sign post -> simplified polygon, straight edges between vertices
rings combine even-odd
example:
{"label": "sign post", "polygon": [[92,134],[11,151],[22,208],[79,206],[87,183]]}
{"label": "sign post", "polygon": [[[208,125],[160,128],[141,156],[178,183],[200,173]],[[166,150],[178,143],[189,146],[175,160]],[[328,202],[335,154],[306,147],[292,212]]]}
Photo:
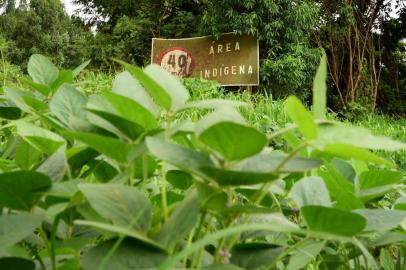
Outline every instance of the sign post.
{"label": "sign post", "polygon": [[221,35],[219,41],[209,37],[202,37],[182,39],[166,39],[154,38],[152,41],[152,49],[151,62],[159,65],[173,74],[182,77],[195,77],[210,80],[217,80],[222,86],[246,86],[250,89],[251,87],[259,84],[259,50],[258,41],[254,36],[244,35],[238,36],[231,33]]}

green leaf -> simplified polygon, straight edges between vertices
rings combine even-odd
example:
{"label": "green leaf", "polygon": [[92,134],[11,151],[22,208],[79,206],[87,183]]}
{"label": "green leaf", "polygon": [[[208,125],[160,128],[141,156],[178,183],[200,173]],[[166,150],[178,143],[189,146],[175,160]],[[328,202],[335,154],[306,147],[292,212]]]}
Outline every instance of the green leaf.
{"label": "green leaf", "polygon": [[62,179],[64,175],[68,168],[68,166],[64,151],[60,150],[61,151],[57,151],[47,159],[38,167],[37,171],[42,173],[46,175],[51,179],[54,181],[58,181]]}
{"label": "green leaf", "polygon": [[360,148],[349,144],[331,144],[323,147],[321,150],[325,152],[336,156],[345,159],[352,159],[352,158],[370,162],[387,166],[388,167],[393,167],[393,163],[390,161],[380,157],[376,155],[365,149]]}
{"label": "green leaf", "polygon": [[193,183],[193,177],[189,173],[179,170],[171,170],[167,172],[166,177],[167,181],[171,183],[172,186],[179,189],[184,190],[188,189]]}
{"label": "green leaf", "polygon": [[211,166],[204,166],[200,168],[203,173],[213,180],[217,182],[221,186],[229,186],[252,185],[256,185],[254,184],[269,182],[278,179],[279,175],[272,173],[266,173],[256,172],[255,170],[249,171],[242,171],[230,170],[218,168]]}
{"label": "green leaf", "polygon": [[160,66],[155,64],[151,64],[144,69],[144,73],[148,75],[152,78],[168,93],[171,98],[171,110],[175,111],[182,107],[190,97],[189,91],[183,86],[179,79],[164,69]]}
{"label": "green leaf", "polygon": [[207,270],[242,270],[244,269],[237,266],[230,264],[217,264],[215,265],[207,266],[202,268],[202,269]]}
{"label": "green leaf", "polygon": [[0,269],[4,269],[23,270],[35,270],[35,264],[32,260],[28,259],[21,258],[15,257],[2,257],[4,258],[0,258]]}
{"label": "green leaf", "polygon": [[43,95],[46,96],[51,92],[51,88],[50,86],[38,83],[35,82],[27,78],[23,78],[25,77],[21,78],[21,81],[25,83],[33,89],[37,91]]}
{"label": "green leaf", "polygon": [[[257,172],[274,172],[285,159],[288,155],[274,151],[269,154],[259,154],[245,159],[233,166],[233,168],[240,170],[249,170]],[[322,160],[308,158],[298,157],[293,157],[280,168],[279,172],[303,172],[320,167],[323,162]]]}
{"label": "green leaf", "polygon": [[117,161],[118,162],[125,163],[135,158],[133,155],[136,149],[136,145],[129,144],[113,138],[96,134],[91,133],[75,132],[65,132],[65,134],[88,145],[88,146],[109,157]]}
{"label": "green leaf", "polygon": [[51,86],[54,81],[58,78],[59,71],[57,67],[47,58],[43,56],[38,54],[35,54],[30,57],[28,64],[28,73],[34,81],[34,82],[46,85]]}
{"label": "green leaf", "polygon": [[393,205],[393,208],[397,210],[402,210],[406,211],[406,196],[405,196],[398,198]]}
{"label": "green leaf", "polygon": [[100,125],[100,122],[97,120],[95,123],[94,118],[89,118],[92,123],[105,129],[111,131],[119,136],[123,135],[127,137],[132,140],[135,140],[141,136],[146,130],[140,125],[127,119],[112,113],[90,109],[88,111],[98,116],[107,121],[120,132],[116,132],[116,130],[107,128],[105,125]]}
{"label": "green leaf", "polygon": [[366,224],[366,219],[361,215],[350,212],[343,210],[321,206],[305,206],[301,208],[301,212],[305,220],[308,227],[311,231],[317,232],[324,233],[328,236],[340,236],[349,237],[354,236],[360,232],[365,228]]}
{"label": "green leaf", "polygon": [[129,64],[119,60],[113,59],[117,62],[125,67],[139,82],[151,96],[157,104],[161,106],[167,110],[170,110],[172,106],[172,101],[171,97],[167,91],[157,82],[147,74],[140,68]]}
{"label": "green leaf", "polygon": [[373,150],[379,150],[396,151],[406,149],[406,144],[396,141],[386,137],[373,135],[370,130],[360,127],[356,127],[339,123],[333,123],[335,124],[328,123],[330,124],[324,124],[319,126],[319,135],[317,139],[317,144],[327,145],[331,144],[338,145],[352,145],[357,147],[362,148]]}
{"label": "green leaf", "polygon": [[294,96],[290,96],[285,102],[285,106],[287,113],[293,122],[298,126],[299,130],[303,135],[306,139],[311,140],[317,138],[317,127],[315,123],[312,115],[306,109],[298,98]]}
{"label": "green leaf", "polygon": [[180,242],[195,226],[198,220],[200,207],[199,199],[196,192],[191,192],[182,202],[178,204],[175,210],[171,215],[167,222],[166,221],[156,239],[160,243],[165,246],[171,247]]}
{"label": "green leaf", "polygon": [[153,101],[151,97],[148,93],[136,79],[127,71],[126,71],[117,75],[114,81],[112,90],[113,92],[121,95],[133,100],[139,104],[140,104],[150,111],[155,117],[159,115],[159,109]]}
{"label": "green leaf", "polygon": [[206,166],[214,166],[214,165],[209,156],[191,149],[180,146],[175,144],[169,143],[161,139],[150,137],[146,137],[146,144],[151,154],[158,158],[167,162],[177,167],[186,171],[196,173],[202,175],[200,168]]}
{"label": "green leaf", "polygon": [[259,153],[267,143],[267,140],[265,135],[254,128],[245,125],[244,120],[238,112],[230,108],[223,108],[216,111],[201,119],[196,125],[196,132],[197,130],[199,140],[212,149],[218,152],[226,159],[230,161],[236,160],[240,160]]}
{"label": "green leaf", "polygon": [[26,122],[22,120],[19,120],[14,122],[17,128],[17,133],[24,138],[27,142],[31,144],[35,147],[40,151],[45,153],[51,155],[62,146],[66,144],[65,139],[62,137],[48,130],[39,127],[33,124]]}
{"label": "green leaf", "polygon": [[331,202],[329,194],[326,186],[324,182],[321,178],[317,177],[306,177],[295,183],[291,190],[290,196],[300,208],[307,205],[317,205],[329,207],[331,206]]}
{"label": "green leaf", "polygon": [[379,170],[371,170],[361,173],[359,176],[359,187],[361,190],[368,189],[385,186],[392,185],[393,185],[402,181],[403,177],[403,173],[397,171]]}
{"label": "green leaf", "polygon": [[32,207],[38,203],[42,196],[41,193],[46,191],[51,185],[51,181],[48,176],[38,172],[32,171],[14,171],[0,174],[0,207],[5,207],[18,210],[24,210],[29,211]]}
{"label": "green leaf", "polygon": [[262,265],[263,267],[270,263],[274,260],[283,252],[284,248],[277,246],[265,243],[247,243],[237,245],[232,249],[231,254],[230,262],[241,267],[245,269],[260,269]]}
{"label": "green leaf", "polygon": [[397,184],[401,182],[404,175],[400,172],[384,170],[372,170],[370,171],[366,171],[360,174],[358,178],[359,188],[357,195],[364,201],[368,201],[372,199],[380,197],[384,195],[397,188]]}
{"label": "green leaf", "polygon": [[72,84],[74,81],[73,72],[70,70],[60,70],[57,79],[52,83],[51,87],[54,93],[54,91],[55,91],[61,86],[66,83],[67,84]]}
{"label": "green leaf", "polygon": [[16,147],[16,150],[14,158],[15,163],[22,169],[31,169],[41,158],[42,153],[39,151],[33,146],[27,142],[21,139],[21,143]]}
{"label": "green leaf", "polygon": [[388,231],[395,228],[400,225],[402,221],[406,219],[406,211],[397,211],[382,209],[358,209],[353,211],[353,212],[358,214],[364,217],[367,221],[367,226],[363,229],[366,231]]}
{"label": "green leaf", "polygon": [[32,110],[43,109],[44,105],[45,107],[47,106],[32,93],[30,92],[23,91],[14,87],[13,88],[9,87],[4,87],[4,92],[7,99],[13,103],[21,110],[25,112],[32,112]]}
{"label": "green leaf", "polygon": [[325,241],[311,240],[311,239],[305,241],[296,248],[293,252],[291,256],[288,264],[286,268],[286,270],[297,270],[302,269],[308,264],[312,261],[314,261],[325,245]]}
{"label": "green leaf", "polygon": [[330,196],[335,202],[335,207],[340,209],[347,210],[351,210],[361,208],[365,208],[362,202],[355,194],[355,189],[354,184],[350,182],[342,175],[332,166],[330,164],[326,164],[326,168],[319,170],[318,174],[322,177],[329,191]]}
{"label": "green leaf", "polygon": [[151,224],[151,219],[152,211],[150,203],[143,193],[135,188],[116,184],[80,184],[78,187],[88,200],[93,209],[94,209],[103,217],[111,221],[115,224],[142,231],[147,231]]}
{"label": "green leaf", "polygon": [[314,80],[313,85],[313,111],[314,119],[318,120],[320,119],[324,119],[326,114],[327,96],[326,91],[327,93],[327,87],[326,83],[327,77],[327,58],[324,52]]}
{"label": "green leaf", "polygon": [[49,105],[50,111],[63,123],[68,127],[75,130],[89,130],[89,124],[86,118],[86,112],[84,109],[86,105],[87,101],[87,97],[71,85],[63,85],[54,95]]}
{"label": "green leaf", "polygon": [[293,229],[292,227],[286,226],[285,222],[279,223],[276,222],[272,223],[261,223],[239,225],[220,230],[207,235],[203,238],[193,243],[187,248],[165,260],[157,269],[162,270],[172,269],[176,266],[179,261],[188,256],[200,250],[209,244],[213,243],[218,240],[225,237],[248,231],[257,231],[280,232],[302,232],[298,229]]}
{"label": "green leaf", "polygon": [[20,109],[13,104],[12,102],[6,101],[0,103],[0,118],[6,119],[9,120],[15,120],[20,118],[21,116],[21,109]]}
{"label": "green leaf", "polygon": [[95,221],[81,220],[75,220],[74,222],[76,225],[93,227],[102,231],[105,233],[108,232],[116,234],[121,237],[125,236],[126,237],[130,237],[139,241],[143,243],[144,245],[159,251],[165,251],[165,247],[162,246],[158,243],[147,237],[145,233],[137,231],[132,228],[128,226],[114,225]]}
{"label": "green leaf", "polygon": [[42,218],[33,215],[28,213],[21,213],[14,215],[4,215],[0,216],[0,249],[6,248],[11,246],[17,243],[33,233],[36,228],[39,227],[42,222]]}
{"label": "green leaf", "polygon": [[128,120],[136,123],[148,130],[154,129],[157,125],[157,121],[155,117],[152,112],[150,112],[147,108],[135,101],[131,99],[113,92],[105,91],[103,93],[103,97],[110,102],[116,113],[120,116]]}
{"label": "green leaf", "polygon": [[76,77],[89,65],[91,61],[89,60],[85,62],[80,65],[73,70],[72,73],[74,78]]}
{"label": "green leaf", "polygon": [[113,239],[101,243],[94,247],[84,253],[82,261],[82,266],[84,270],[90,270],[101,269],[101,265],[106,259],[106,263],[103,268],[106,270],[123,270],[146,269],[156,269],[162,261],[166,259],[167,255],[164,253],[155,249],[149,248],[131,239],[124,239],[114,251],[110,258],[106,258],[106,256],[115,246],[118,240],[119,239]]}

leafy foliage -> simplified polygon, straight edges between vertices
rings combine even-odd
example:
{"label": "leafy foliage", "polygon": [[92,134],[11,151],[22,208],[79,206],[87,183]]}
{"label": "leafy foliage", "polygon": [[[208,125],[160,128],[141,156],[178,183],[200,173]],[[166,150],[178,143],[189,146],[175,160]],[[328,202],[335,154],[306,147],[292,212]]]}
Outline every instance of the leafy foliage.
{"label": "leafy foliage", "polygon": [[[88,96],[72,85],[73,71],[61,71],[43,56],[33,55],[28,65],[32,81],[31,90],[7,87],[5,97],[9,109],[22,111],[15,119],[4,118],[0,165],[0,244],[0,265],[32,269],[33,262],[43,269],[273,269],[300,269],[308,265],[328,269],[376,269],[395,262],[404,267],[402,256],[406,215],[404,197],[399,198],[389,210],[378,206],[382,197],[400,197],[404,189],[404,174],[395,170],[394,164],[370,150],[392,151],[405,150],[406,144],[386,137],[375,136],[367,130],[325,119],[325,69],[320,67],[314,85],[313,115],[296,97],[289,97],[283,107],[293,123],[276,132],[263,132],[248,124],[242,113],[244,106],[239,102],[212,100],[190,101],[190,94],[177,79],[155,65],[143,69],[121,62],[127,70],[116,77],[112,89]],[[287,147],[285,152],[268,146],[285,138]],[[382,255],[381,261],[374,258],[375,251]],[[386,254],[387,249],[395,251],[398,255]],[[71,76],[59,76],[62,72]]]}

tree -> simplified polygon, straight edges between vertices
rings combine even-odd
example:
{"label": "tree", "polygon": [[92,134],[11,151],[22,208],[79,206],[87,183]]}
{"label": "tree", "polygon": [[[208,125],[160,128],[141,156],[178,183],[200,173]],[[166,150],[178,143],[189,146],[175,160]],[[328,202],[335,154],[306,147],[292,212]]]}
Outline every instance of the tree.
{"label": "tree", "polygon": [[[339,108],[346,108],[355,102],[363,104],[372,110],[376,110],[377,100],[379,93],[383,65],[382,52],[390,48],[384,48],[386,39],[385,34],[386,31],[384,26],[390,17],[389,15],[392,11],[392,1],[378,0],[336,0],[332,1],[328,1],[319,1],[322,17],[322,24],[316,36],[317,43],[325,49],[328,55],[331,86],[338,98],[336,104],[340,104]],[[401,4],[401,0],[396,0],[397,4]]]}
{"label": "tree", "polygon": [[[56,63],[63,65],[68,65],[74,62],[81,62],[66,58],[71,48],[70,45],[74,44],[78,38],[77,35],[79,27],[74,27],[69,17],[65,12],[61,3],[59,0],[31,0],[28,5],[26,1],[20,1],[20,5],[16,7],[14,1],[7,0],[1,3],[5,9],[5,13],[0,18],[0,31],[4,37],[10,44],[8,54],[10,60],[15,64],[25,64],[33,53],[39,53],[47,55],[53,58]],[[78,59],[82,57],[80,54],[74,57]]]}

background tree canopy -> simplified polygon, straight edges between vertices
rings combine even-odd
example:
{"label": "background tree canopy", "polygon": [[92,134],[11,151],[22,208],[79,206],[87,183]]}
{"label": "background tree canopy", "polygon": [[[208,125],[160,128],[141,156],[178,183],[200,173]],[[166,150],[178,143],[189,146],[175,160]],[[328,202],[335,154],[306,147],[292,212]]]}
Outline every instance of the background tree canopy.
{"label": "background tree canopy", "polygon": [[[75,0],[86,19],[68,18],[58,0],[43,0],[21,1],[17,8],[15,1],[1,0],[0,4],[3,14],[0,18],[0,31],[8,43],[8,57],[13,64],[24,64],[32,53],[41,53],[51,56],[59,65],[73,66],[88,58],[92,60],[92,67],[109,71],[112,57],[120,58],[139,65],[146,65],[150,60],[151,38],[156,37],[176,38],[209,35],[217,36],[224,32],[246,33],[257,35],[260,41],[261,73],[261,90],[270,91],[276,98],[295,93],[303,99],[308,98],[316,65],[323,49],[327,52],[329,67],[330,106],[339,110],[353,110],[360,107],[370,110],[378,109],[395,114],[405,114],[406,85],[405,78],[405,34],[406,9],[403,1],[367,0],[350,1],[346,0],[322,1],[298,0],[249,0],[245,1],[227,0],[220,1],[208,0],[141,0],[137,1],[87,0]],[[98,30],[92,34],[91,27]],[[394,18],[388,14],[398,14]]]}

